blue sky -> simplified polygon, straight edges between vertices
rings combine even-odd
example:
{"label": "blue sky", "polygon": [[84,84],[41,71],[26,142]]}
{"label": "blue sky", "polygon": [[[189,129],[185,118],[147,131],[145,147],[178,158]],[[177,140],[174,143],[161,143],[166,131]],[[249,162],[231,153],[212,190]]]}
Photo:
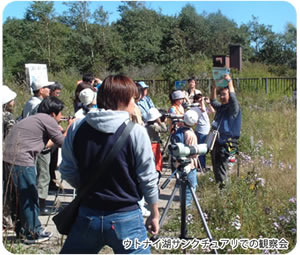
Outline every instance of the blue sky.
{"label": "blue sky", "polygon": [[[297,25],[296,10],[296,1],[293,0],[289,2],[285,1],[205,1],[146,1],[146,6],[157,11],[161,10],[162,14],[174,16],[179,14],[182,8],[188,3],[192,4],[196,9],[198,14],[202,14],[203,12],[210,13],[216,12],[219,10],[230,19],[234,20],[238,25],[245,24],[252,19],[252,15],[258,17],[258,21],[260,24],[271,25],[274,32],[279,33],[283,33],[287,23],[291,23],[296,26]],[[30,1],[17,1],[1,0],[0,7],[2,15],[2,21],[4,22],[8,16],[19,18],[23,18],[26,9],[29,5]],[[110,12],[110,22],[116,21],[119,17],[117,7],[122,4],[120,1],[91,1],[91,10],[102,5],[105,11]],[[55,1],[55,8],[57,13],[61,14],[66,8],[66,6],[62,4],[62,1]]]}

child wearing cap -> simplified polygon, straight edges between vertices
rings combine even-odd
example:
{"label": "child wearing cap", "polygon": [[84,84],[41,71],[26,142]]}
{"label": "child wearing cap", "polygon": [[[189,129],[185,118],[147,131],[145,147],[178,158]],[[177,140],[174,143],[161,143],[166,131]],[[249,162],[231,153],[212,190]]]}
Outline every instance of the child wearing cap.
{"label": "child wearing cap", "polygon": [[93,108],[96,108],[97,100],[96,101],[97,95],[97,93],[90,88],[85,88],[80,92],[79,97],[78,95],[80,101],[82,104],[82,108],[79,109],[75,114],[75,118],[84,118],[89,111]]}
{"label": "child wearing cap", "polygon": [[159,112],[157,108],[151,108],[148,113],[147,116],[147,121],[146,128],[150,138],[152,145],[152,149],[154,154],[155,160],[156,170],[158,171],[159,175],[160,176],[161,176],[162,166],[162,156],[160,148],[161,139],[160,138],[160,133],[165,132],[167,132],[167,127],[164,121],[161,121],[160,117],[162,116],[160,112]]}
{"label": "child wearing cap", "polygon": [[[184,144],[188,146],[197,145],[197,137],[194,132],[192,128],[197,122],[198,120],[198,115],[195,111],[191,110],[188,110],[184,115],[184,124],[181,128],[176,131],[180,133],[180,129],[182,129],[184,133]],[[188,179],[191,184],[194,191],[196,191],[197,183],[197,170],[198,164],[197,155],[194,155],[190,157],[191,161],[191,163],[185,167],[185,171],[186,169],[188,173],[187,175]],[[192,203],[192,194],[189,188],[187,188],[186,191],[186,207],[190,207]]]}

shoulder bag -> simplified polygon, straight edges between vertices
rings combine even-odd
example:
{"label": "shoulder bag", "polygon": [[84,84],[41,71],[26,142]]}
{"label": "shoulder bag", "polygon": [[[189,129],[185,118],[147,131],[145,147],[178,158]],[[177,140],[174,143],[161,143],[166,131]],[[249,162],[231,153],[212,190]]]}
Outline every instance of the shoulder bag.
{"label": "shoulder bag", "polygon": [[207,144],[207,153],[212,151],[214,147],[215,142],[217,138],[219,135],[219,130],[224,117],[224,112],[221,119],[221,120],[216,130],[212,128],[211,129],[208,135],[207,136],[205,143]]}

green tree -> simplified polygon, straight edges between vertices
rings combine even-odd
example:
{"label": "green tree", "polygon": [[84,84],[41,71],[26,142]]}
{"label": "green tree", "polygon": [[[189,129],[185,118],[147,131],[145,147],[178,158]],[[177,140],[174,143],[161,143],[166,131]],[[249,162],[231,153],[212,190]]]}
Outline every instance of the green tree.
{"label": "green tree", "polygon": [[285,59],[288,66],[293,69],[296,69],[297,65],[297,31],[296,27],[292,24],[287,24],[285,31],[282,37],[283,52],[284,56]]}
{"label": "green tree", "polygon": [[32,52],[35,60],[46,61],[49,69],[53,68],[52,67],[52,48],[53,42],[52,44],[51,29],[51,23],[53,19],[54,13],[54,3],[49,1],[42,2],[38,1],[33,3],[26,9],[25,16],[25,20],[30,28],[30,32],[32,40]]}
{"label": "green tree", "polygon": [[26,22],[23,20],[12,18],[14,19],[8,18],[3,25],[3,70],[4,80],[11,78],[12,76],[16,76],[22,70],[24,73],[24,66],[26,62],[26,54],[29,48],[28,46],[28,36]]}
{"label": "green tree", "polygon": [[95,59],[93,34],[91,30],[92,14],[89,8],[90,2],[86,1],[79,1],[73,2],[63,2],[68,8],[59,19],[63,23],[69,27],[72,31],[68,39],[68,43],[69,47],[68,52],[69,56],[68,61],[68,65],[79,69],[83,73],[91,70],[94,64]]}
{"label": "green tree", "polygon": [[208,45],[205,52],[208,57],[210,57],[213,55],[229,55],[229,48],[228,48],[230,44],[239,43],[235,38],[239,38],[239,31],[236,23],[232,20],[230,20],[219,11],[218,12],[209,14],[206,18],[207,22],[207,25],[209,29],[208,36]]}
{"label": "green tree", "polygon": [[184,38],[186,46],[190,54],[200,53],[204,53],[209,45],[209,40],[210,36],[209,33],[210,31],[204,16],[196,14],[196,8],[189,4],[187,4],[181,11],[179,17],[178,16],[179,28],[184,32]]}
{"label": "green tree", "polygon": [[122,38],[126,55],[125,64],[128,65],[141,66],[146,63],[157,63],[159,58],[161,41],[163,35],[161,27],[161,16],[154,11],[146,8],[142,3],[137,2],[125,2],[124,5],[119,7],[121,19],[117,21],[115,25],[116,29]]}
{"label": "green tree", "polygon": [[253,45],[254,53],[254,60],[256,60],[255,57],[259,52],[267,40],[268,38],[272,37],[274,33],[272,31],[272,26],[268,25],[261,24],[258,22],[258,18],[254,16],[252,16],[252,20],[247,23],[247,32],[249,33],[250,37],[251,45]]}

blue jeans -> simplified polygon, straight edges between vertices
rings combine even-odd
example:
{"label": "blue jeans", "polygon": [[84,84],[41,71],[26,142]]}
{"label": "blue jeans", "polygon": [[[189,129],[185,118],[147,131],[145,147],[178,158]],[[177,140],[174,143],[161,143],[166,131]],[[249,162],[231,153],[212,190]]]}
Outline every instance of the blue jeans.
{"label": "blue jeans", "polygon": [[135,248],[133,244],[128,249],[124,249],[123,240],[128,239],[132,240],[136,239],[141,242],[147,239],[147,235],[143,217],[140,208],[132,211],[120,212],[105,212],[85,207],[80,207],[78,216],[60,252],[62,254],[96,254],[106,245],[110,246],[113,249],[114,253],[121,254],[137,253],[142,254],[150,254],[150,247],[143,249],[143,244]]}
{"label": "blue jeans", "polygon": [[11,170],[12,170],[13,182],[16,188],[16,193],[18,204],[18,209],[20,221],[20,229],[17,229],[16,232],[22,231],[21,232],[26,235],[32,235],[40,230],[41,226],[40,221],[38,217],[40,213],[39,206],[39,200],[36,181],[37,179],[36,170],[35,166],[28,167],[24,166],[12,165]]}
{"label": "blue jeans", "polygon": [[[208,136],[197,132],[195,132],[197,136],[198,145],[199,144],[205,143],[205,141],[207,137]],[[202,168],[206,168],[206,156],[205,154],[200,156],[199,155],[199,160]]]}
{"label": "blue jeans", "polygon": [[[193,169],[189,172],[187,176],[189,181],[190,182],[192,187],[193,187],[194,191],[196,191],[197,185],[197,169],[195,169],[197,168]],[[191,206],[193,197],[192,198],[192,194],[189,188],[187,186],[186,189],[186,205],[187,207]]]}

